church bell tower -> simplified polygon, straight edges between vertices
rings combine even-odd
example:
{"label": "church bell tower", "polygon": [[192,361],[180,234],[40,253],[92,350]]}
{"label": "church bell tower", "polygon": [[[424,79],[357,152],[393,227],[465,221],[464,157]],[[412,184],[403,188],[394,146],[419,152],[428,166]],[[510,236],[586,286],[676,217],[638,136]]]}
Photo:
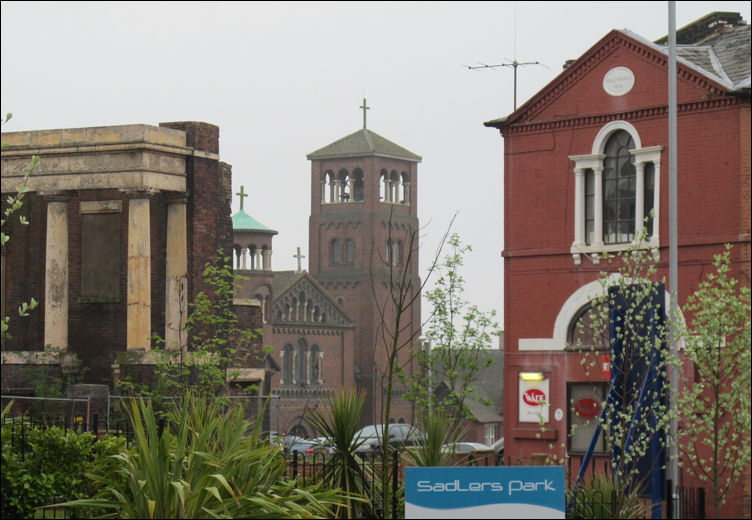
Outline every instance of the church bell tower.
{"label": "church bell tower", "polygon": [[[389,298],[388,283],[390,275],[406,272],[416,302],[401,316],[401,341],[417,340],[420,333],[420,312],[418,244],[417,190],[418,186],[417,165],[422,158],[366,128],[366,112],[369,108],[363,99],[363,128],[307,155],[311,163],[311,213],[309,221],[309,271],[337,300],[356,324],[353,347],[355,366],[343,368],[355,372],[357,387],[366,393],[366,403],[362,420],[364,424],[381,423],[382,377],[385,366],[389,331],[393,329],[394,312],[392,306],[383,307]],[[407,422],[412,421],[412,406],[398,399],[393,403],[391,420]],[[399,351],[400,364],[409,363],[409,345]]]}

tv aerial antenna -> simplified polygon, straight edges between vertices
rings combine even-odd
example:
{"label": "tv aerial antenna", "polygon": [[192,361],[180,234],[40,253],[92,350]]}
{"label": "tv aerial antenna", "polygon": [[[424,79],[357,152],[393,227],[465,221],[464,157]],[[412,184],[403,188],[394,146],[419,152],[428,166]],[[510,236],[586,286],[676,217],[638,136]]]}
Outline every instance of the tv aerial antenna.
{"label": "tv aerial antenna", "polygon": [[514,72],[514,111],[517,107],[517,68],[520,66],[535,65],[539,65],[550,68],[538,61],[524,62],[518,62],[516,58],[516,3],[515,1],[514,18],[514,52],[515,58],[511,60],[505,57],[506,63],[490,65],[481,62],[476,66],[462,65],[470,70],[487,69],[493,69],[503,67],[512,67]]}

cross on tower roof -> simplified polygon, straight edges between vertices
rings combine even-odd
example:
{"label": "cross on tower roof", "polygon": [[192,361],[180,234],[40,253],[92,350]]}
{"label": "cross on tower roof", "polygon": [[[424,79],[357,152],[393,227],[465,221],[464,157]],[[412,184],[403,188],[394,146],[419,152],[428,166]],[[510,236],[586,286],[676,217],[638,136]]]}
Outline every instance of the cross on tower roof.
{"label": "cross on tower roof", "polygon": [[304,256],[306,255],[302,255],[300,251],[300,247],[297,247],[297,254],[293,255],[294,258],[297,258],[298,263],[298,267],[297,272],[302,272],[301,259],[306,257]]}
{"label": "cross on tower roof", "polygon": [[371,108],[367,106],[366,102],[366,98],[363,99],[363,103],[364,104],[359,107],[363,110],[363,127],[365,130],[366,126],[366,111]]}
{"label": "cross on tower roof", "polygon": [[244,202],[243,198],[249,196],[248,194],[244,193],[244,188],[241,184],[240,192],[236,193],[240,198],[240,207],[241,211],[243,208]]}

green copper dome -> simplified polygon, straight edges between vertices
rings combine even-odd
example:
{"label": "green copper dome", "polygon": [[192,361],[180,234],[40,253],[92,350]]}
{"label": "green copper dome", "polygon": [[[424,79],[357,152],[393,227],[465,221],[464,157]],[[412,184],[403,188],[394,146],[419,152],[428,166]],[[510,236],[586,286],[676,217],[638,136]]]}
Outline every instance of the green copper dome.
{"label": "green copper dome", "polygon": [[270,231],[274,231],[265,226],[249,215],[241,208],[236,214],[232,216],[233,230],[246,230]]}

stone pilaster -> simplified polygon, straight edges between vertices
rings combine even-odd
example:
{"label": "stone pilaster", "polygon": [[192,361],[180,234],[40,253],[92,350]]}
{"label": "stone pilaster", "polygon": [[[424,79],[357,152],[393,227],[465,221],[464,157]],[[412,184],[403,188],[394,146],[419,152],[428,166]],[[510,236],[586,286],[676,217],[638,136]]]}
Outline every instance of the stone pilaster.
{"label": "stone pilaster", "polygon": [[128,350],[150,350],[151,322],[151,283],[150,276],[151,272],[150,253],[150,199],[148,191],[129,191],[128,240],[127,286],[127,338],[126,345]]}
{"label": "stone pilaster", "polygon": [[185,332],[185,326],[187,315],[187,232],[186,206],[187,202],[185,195],[175,197],[168,197],[167,202],[166,276],[165,319],[165,345],[167,349],[174,350],[184,349],[187,344],[187,338]]}
{"label": "stone pilaster", "polygon": [[47,199],[47,218],[45,268],[45,295],[44,344],[60,350],[68,350],[68,261],[69,249],[68,226],[68,201],[71,195],[58,192],[52,193],[39,193]]}

